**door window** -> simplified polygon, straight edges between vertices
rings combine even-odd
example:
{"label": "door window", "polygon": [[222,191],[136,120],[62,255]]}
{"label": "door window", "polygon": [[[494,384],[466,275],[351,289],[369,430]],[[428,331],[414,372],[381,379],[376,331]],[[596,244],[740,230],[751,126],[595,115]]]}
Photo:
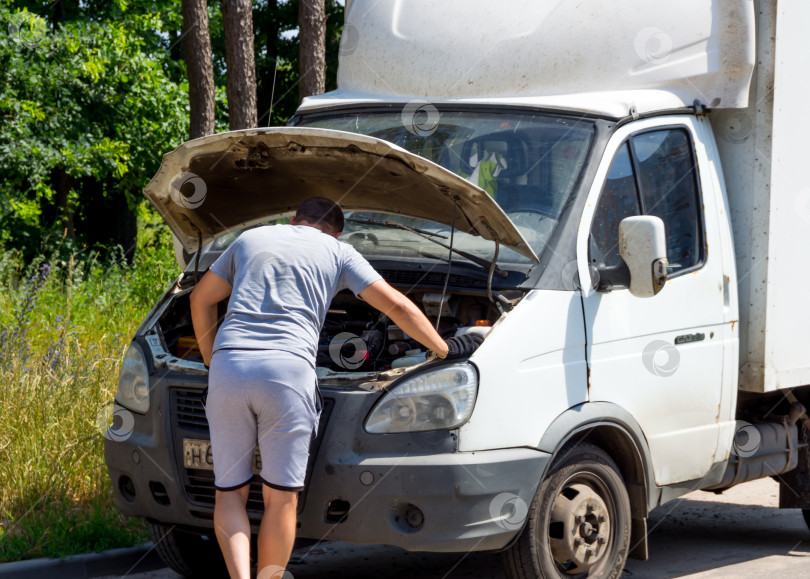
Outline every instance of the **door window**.
{"label": "door window", "polygon": [[642,205],[645,214],[660,217],[665,225],[670,277],[682,271],[694,268],[703,262],[702,223],[696,175],[696,164],[692,146],[687,132],[681,128],[643,133],[632,138],[637,163]]}
{"label": "door window", "polygon": [[621,220],[632,215],[653,215],[661,218],[665,226],[669,277],[697,268],[703,263],[704,257],[702,230],[702,214],[697,181],[696,163],[692,145],[686,129],[667,129],[646,132],[636,135],[621,145],[614,158],[598,201],[590,234],[590,261],[600,272],[600,288],[629,285],[629,272],[618,252],[618,231]]}
{"label": "door window", "polygon": [[601,269],[605,268],[614,269],[622,266],[623,262],[619,254],[618,241],[619,224],[623,218],[640,214],[639,196],[628,143],[624,143],[616,154],[610,168],[600,196],[591,231],[591,254],[592,263]]}

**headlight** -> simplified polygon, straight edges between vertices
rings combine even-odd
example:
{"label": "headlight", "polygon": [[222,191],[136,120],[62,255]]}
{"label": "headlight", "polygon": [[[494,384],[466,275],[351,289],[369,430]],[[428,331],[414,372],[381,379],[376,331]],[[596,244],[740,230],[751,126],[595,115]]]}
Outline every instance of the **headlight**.
{"label": "headlight", "polygon": [[149,409],[150,402],[149,389],[149,373],[144,354],[141,347],[134,341],[127,350],[119,375],[116,398],[119,404],[133,411],[144,413]]}
{"label": "headlight", "polygon": [[457,428],[466,422],[472,413],[477,395],[478,379],[476,369],[471,364],[463,363],[440,367],[435,370],[418,374],[404,380],[383,396],[368,416],[365,427],[368,433],[390,433],[450,429]]}

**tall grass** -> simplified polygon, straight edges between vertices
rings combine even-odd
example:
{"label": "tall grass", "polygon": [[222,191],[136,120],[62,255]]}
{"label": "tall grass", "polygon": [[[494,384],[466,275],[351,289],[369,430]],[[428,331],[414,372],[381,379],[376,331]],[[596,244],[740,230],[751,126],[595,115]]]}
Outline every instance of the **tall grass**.
{"label": "tall grass", "polygon": [[0,252],[0,562],[45,556],[53,557],[136,544],[147,539],[143,523],[123,517],[115,507],[103,457],[104,408],[113,401],[120,362],[135,328],[178,272],[172,252],[170,234],[145,212],[142,216],[135,262],[127,265],[123,259],[100,259],[96,253],[73,253],[60,260],[58,251],[25,264],[14,251]]}

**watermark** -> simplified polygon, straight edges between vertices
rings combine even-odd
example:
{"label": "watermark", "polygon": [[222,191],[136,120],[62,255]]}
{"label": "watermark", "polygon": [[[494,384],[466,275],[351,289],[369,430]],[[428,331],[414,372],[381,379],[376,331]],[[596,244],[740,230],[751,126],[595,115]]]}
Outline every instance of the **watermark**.
{"label": "watermark", "polygon": [[348,25],[344,26],[341,35],[341,39],[339,51],[341,57],[353,54],[356,50],[359,44],[360,34],[356,27],[349,23]]}
{"label": "watermark", "polygon": [[751,116],[744,111],[734,110],[728,110],[721,113],[717,121],[718,133],[719,138],[726,143],[735,144],[740,144],[746,141],[752,136],[754,128],[754,122]]}
{"label": "watermark", "polygon": [[[561,273],[562,283],[565,290],[581,291],[583,287],[580,281],[579,270],[577,261],[573,260],[564,266]],[[592,289],[597,289],[600,279],[599,270],[591,265],[588,266],[590,278],[589,282]]]}
{"label": "watermark", "polygon": [[257,579],[294,579],[294,575],[283,567],[276,565],[270,565],[263,568],[257,575]]}
{"label": "watermark", "polygon": [[170,188],[170,197],[174,203],[187,209],[195,209],[202,205],[206,198],[207,192],[207,186],[204,180],[194,173],[188,172],[183,172],[178,175],[171,181]]}
{"label": "watermark", "polygon": [[635,51],[640,58],[646,62],[656,64],[661,63],[667,60],[672,51],[673,44],[671,36],[661,29],[654,27],[648,27],[641,30],[636,36],[634,40],[634,47]]}
{"label": "watermark", "polygon": [[48,28],[46,21],[39,16],[30,12],[24,10],[16,13],[11,16],[8,27],[8,33],[14,42],[29,48],[34,48],[43,40],[47,32]]}
{"label": "watermark", "polygon": [[417,136],[424,137],[432,135],[437,129],[440,121],[440,114],[437,108],[429,102],[420,100],[415,100],[407,103],[402,110],[401,119],[404,126],[408,131]]}
{"label": "watermark", "polygon": [[678,369],[680,362],[680,354],[675,346],[663,340],[654,340],[645,347],[642,353],[642,361],[647,370],[652,374],[661,377],[668,377],[673,375]]}
{"label": "watermark", "polygon": [[[248,275],[258,276],[258,281],[264,284],[269,288],[275,288],[283,280],[287,277],[288,267],[286,261],[277,254],[272,252],[260,252],[251,259]],[[268,275],[272,272],[272,278]]]}
{"label": "watermark", "polygon": [[737,428],[734,437],[731,453],[741,458],[745,458],[753,456],[757,452],[761,445],[762,439],[761,434],[757,428],[752,424],[741,420],[737,420]]}
{"label": "watermark", "polygon": [[96,426],[98,431],[107,439],[114,442],[124,442],[131,436],[134,430],[134,415],[127,409],[117,404],[110,404],[101,408],[96,417]]}
{"label": "watermark", "polygon": [[490,515],[497,525],[506,530],[516,530],[522,528],[529,511],[527,503],[517,495],[507,492],[503,492],[494,497],[490,504],[489,509]]}
{"label": "watermark", "polygon": [[795,201],[795,207],[798,217],[806,223],[810,224],[810,188],[805,188],[797,194]]}
{"label": "watermark", "polygon": [[342,368],[349,370],[354,370],[360,367],[369,357],[369,351],[368,344],[359,336],[350,332],[341,332],[334,337],[331,341],[328,349],[329,355],[333,362]]}

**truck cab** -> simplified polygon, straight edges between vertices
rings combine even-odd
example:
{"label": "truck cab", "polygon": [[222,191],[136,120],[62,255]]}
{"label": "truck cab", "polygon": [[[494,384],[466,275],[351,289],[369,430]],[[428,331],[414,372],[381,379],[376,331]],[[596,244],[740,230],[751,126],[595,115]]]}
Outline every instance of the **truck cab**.
{"label": "truck cab", "polygon": [[[523,0],[480,19],[467,1],[347,2],[337,91],[305,100],[287,126],[230,132],[190,141],[168,155],[145,191],[191,260],[136,333],[118,382],[117,409],[131,429],[111,428],[104,450],[118,505],[126,514],[148,518],[158,552],[180,574],[205,576],[219,563],[213,536],[213,476],[204,409],[207,374],[193,340],[187,296],[203,272],[242,230],[288,218],[301,200],[314,194],[331,197],[345,209],[347,226],[340,240],[355,246],[387,280],[416,302],[444,336],[480,332],[484,344],[467,360],[449,363],[430,358],[398,328],[351,294],[336,294],[322,330],[317,366],[324,407],[299,505],[299,538],[393,545],[415,551],[500,551],[509,577],[618,577],[628,556],[645,559],[648,511],[695,489],[720,491],[756,477],[783,475],[782,506],[810,510],[806,405],[810,366],[801,329],[810,312],[786,306],[786,288],[796,287],[801,248],[809,245],[808,194],[799,187],[800,150],[790,147],[800,94],[808,94],[810,80],[785,73],[810,51],[797,25],[810,15],[802,4],[735,0],[617,9],[602,3],[545,5]],[[256,529],[262,511],[258,481],[250,493],[249,514]]]}

